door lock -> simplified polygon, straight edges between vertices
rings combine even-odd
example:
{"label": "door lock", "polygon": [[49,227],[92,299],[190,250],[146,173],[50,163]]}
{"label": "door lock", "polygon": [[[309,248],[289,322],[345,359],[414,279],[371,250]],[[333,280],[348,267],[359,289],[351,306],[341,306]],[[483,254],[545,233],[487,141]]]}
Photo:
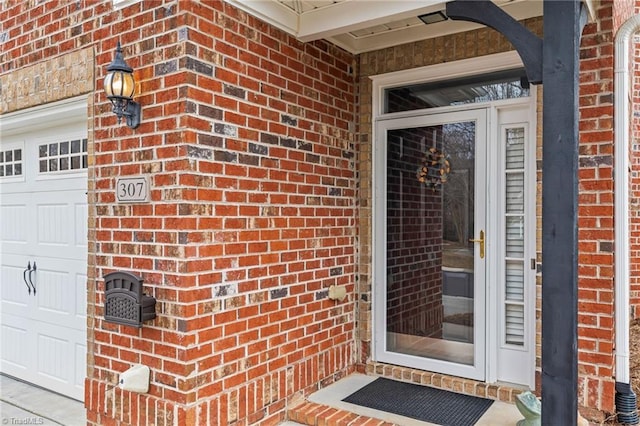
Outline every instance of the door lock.
{"label": "door lock", "polygon": [[478,239],[469,239],[469,242],[478,243],[480,244],[480,257],[482,260],[485,256],[485,234],[484,230],[480,230]]}

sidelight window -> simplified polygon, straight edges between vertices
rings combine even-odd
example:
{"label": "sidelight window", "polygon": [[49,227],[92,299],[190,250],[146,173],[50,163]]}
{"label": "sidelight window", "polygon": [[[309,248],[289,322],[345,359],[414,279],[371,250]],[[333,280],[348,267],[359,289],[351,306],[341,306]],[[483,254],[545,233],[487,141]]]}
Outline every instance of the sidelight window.
{"label": "sidelight window", "polygon": [[505,330],[504,342],[507,344],[520,346],[524,345],[524,320],[525,302],[524,298],[525,266],[525,207],[524,203],[525,197],[524,173],[525,169],[525,127],[520,127],[505,128],[505,187],[505,219],[506,247],[504,260],[505,264],[504,322]]}

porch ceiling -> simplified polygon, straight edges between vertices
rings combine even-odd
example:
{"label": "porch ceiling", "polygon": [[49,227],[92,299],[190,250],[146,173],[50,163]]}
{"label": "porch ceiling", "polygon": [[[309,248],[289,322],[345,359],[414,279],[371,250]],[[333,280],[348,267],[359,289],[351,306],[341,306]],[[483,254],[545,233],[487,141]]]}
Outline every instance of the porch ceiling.
{"label": "porch ceiling", "polygon": [[[426,25],[417,16],[439,11],[444,12],[446,1],[438,0],[245,0],[226,0],[230,3],[286,31],[303,41],[326,39],[350,52],[355,54],[468,30],[482,26],[468,22],[448,20]],[[519,20],[542,15],[543,2],[539,0],[491,0],[512,16]]]}

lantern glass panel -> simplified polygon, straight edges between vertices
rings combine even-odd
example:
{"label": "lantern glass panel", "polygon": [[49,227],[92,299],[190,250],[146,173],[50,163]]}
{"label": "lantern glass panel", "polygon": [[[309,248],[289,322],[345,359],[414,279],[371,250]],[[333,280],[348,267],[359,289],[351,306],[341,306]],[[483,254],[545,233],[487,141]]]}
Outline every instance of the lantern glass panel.
{"label": "lantern glass panel", "polygon": [[108,73],[104,81],[104,87],[107,97],[110,98],[114,97],[132,99],[135,91],[135,83],[132,74],[121,71],[113,71]]}
{"label": "lantern glass panel", "polygon": [[107,98],[110,98],[114,96],[112,85],[112,81],[114,76],[114,72],[110,72],[105,76],[104,83],[104,88]]}

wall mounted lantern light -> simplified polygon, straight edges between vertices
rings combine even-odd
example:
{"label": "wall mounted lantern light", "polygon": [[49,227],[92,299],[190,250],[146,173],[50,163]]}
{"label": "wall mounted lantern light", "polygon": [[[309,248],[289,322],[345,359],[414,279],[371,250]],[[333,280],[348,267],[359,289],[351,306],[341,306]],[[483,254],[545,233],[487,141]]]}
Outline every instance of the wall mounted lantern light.
{"label": "wall mounted lantern light", "polygon": [[133,129],[139,127],[141,116],[141,105],[133,101],[133,97],[135,93],[135,81],[133,75],[133,69],[127,65],[123,58],[120,42],[118,42],[115,55],[113,60],[107,68],[107,74],[104,80],[104,89],[107,97],[111,102],[113,106],[113,111],[118,118],[118,123],[120,123],[123,116],[125,117],[127,126]]}

